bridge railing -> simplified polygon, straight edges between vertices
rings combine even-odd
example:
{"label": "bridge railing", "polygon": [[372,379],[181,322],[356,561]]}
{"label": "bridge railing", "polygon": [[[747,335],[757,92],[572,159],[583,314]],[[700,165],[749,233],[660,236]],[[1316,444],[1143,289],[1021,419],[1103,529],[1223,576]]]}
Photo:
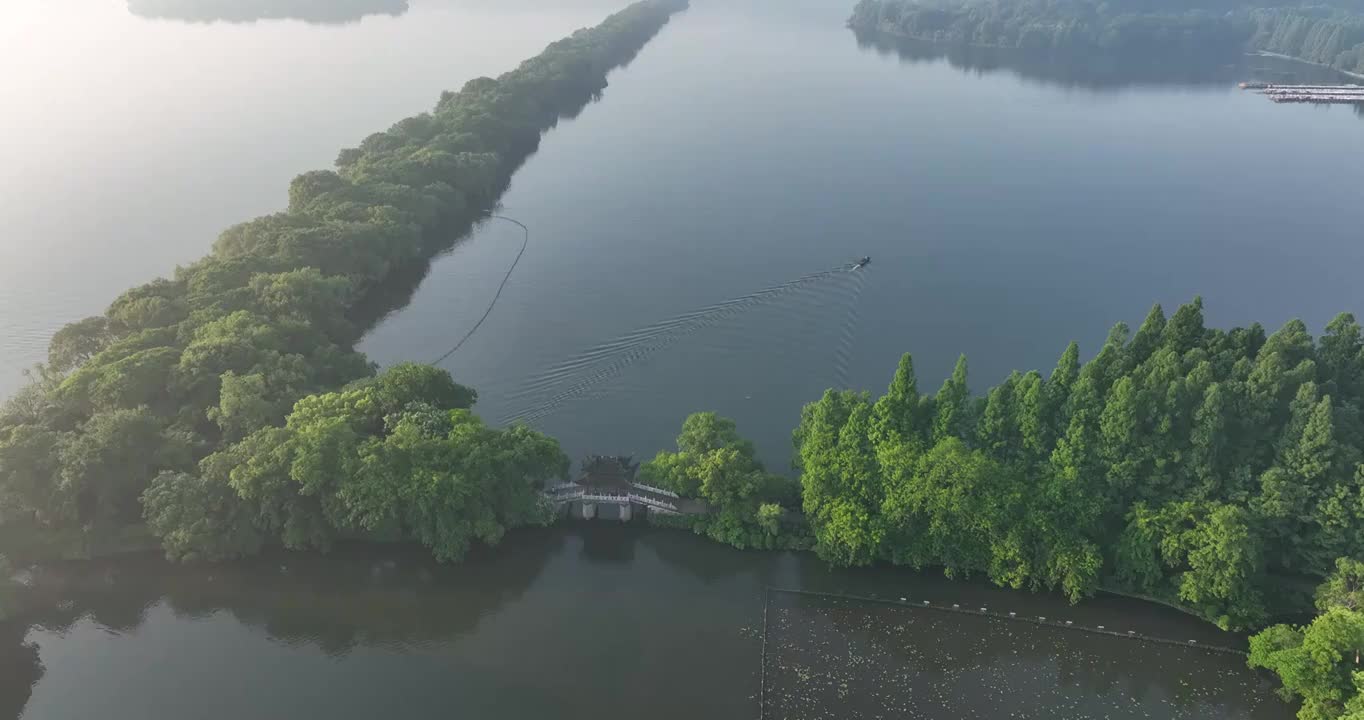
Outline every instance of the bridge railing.
{"label": "bridge railing", "polygon": [[680,508],[677,504],[661,498],[635,492],[625,493],[605,493],[589,492],[580,486],[574,485],[561,485],[548,488],[546,494],[552,501],[561,503],[575,501],[621,504],[634,503],[674,513],[680,513]]}
{"label": "bridge railing", "polygon": [[598,502],[611,502],[615,503],[630,502],[632,498],[631,494],[584,493],[581,497],[583,501]]}
{"label": "bridge railing", "polygon": [[656,498],[635,494],[631,494],[630,499],[634,502],[651,507],[658,508],[674,512],[679,512],[679,508],[676,504],[663,501]]}
{"label": "bridge railing", "polygon": [[675,499],[680,499],[679,495],[673,492],[659,488],[639,483],[634,483],[634,488],[641,489],[656,494],[661,495]]}

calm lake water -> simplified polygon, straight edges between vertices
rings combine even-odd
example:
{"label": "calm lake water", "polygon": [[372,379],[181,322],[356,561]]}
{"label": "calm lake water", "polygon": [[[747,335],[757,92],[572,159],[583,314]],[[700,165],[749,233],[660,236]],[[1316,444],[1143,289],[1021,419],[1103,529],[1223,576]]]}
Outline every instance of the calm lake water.
{"label": "calm lake water", "polygon": [[[1146,718],[1289,720],[1293,711],[1275,698],[1268,678],[1248,671],[1240,657],[957,615],[918,608],[845,610],[840,624],[790,623],[791,599],[780,592],[765,598],[765,586],[858,593],[978,606],[1213,643],[1233,641],[1206,624],[1157,606],[1107,598],[1070,608],[1055,599],[902,571],[830,571],[812,555],[737,552],[685,533],[597,522],[515,533],[502,546],[455,567],[434,565],[422,552],[375,548],[340,551],[325,558],[279,554],[236,565],[190,570],[150,560],[48,572],[36,582],[58,587],[67,604],[34,620],[26,631],[0,628],[0,714],[24,708],[23,719],[103,717],[107,720],[285,718],[433,717],[590,720],[643,717],[665,720],[754,718],[761,682],[771,689],[768,717],[876,717],[840,713],[840,705],[864,711],[873,700],[869,693],[839,704],[792,683],[797,663],[846,673],[851,652],[833,660],[821,654],[830,638],[864,637],[869,625],[892,646],[880,669],[911,663],[919,679],[912,686],[876,682],[884,696],[913,696],[924,712],[886,717],[950,720],[967,717]],[[820,712],[775,712],[787,702],[804,702]],[[763,671],[764,616],[768,618],[768,663]],[[870,669],[858,675],[867,685],[883,675]]]}
{"label": "calm lake water", "polygon": [[[1092,354],[1117,320],[1137,325],[1155,301],[1171,307],[1202,294],[1210,324],[1262,323],[1272,329],[1297,316],[1318,329],[1340,311],[1364,312],[1364,288],[1354,276],[1364,256],[1364,120],[1349,107],[1279,106],[1234,84],[1257,73],[1247,68],[1139,69],[1124,74],[1122,64],[1038,62],[985,53],[953,53],[859,41],[843,27],[847,3],[810,0],[697,1],[629,66],[614,75],[603,99],[552,132],[503,197],[507,213],[532,227],[531,244],[488,322],[445,366],[481,392],[480,411],[492,420],[527,416],[573,453],[652,453],[671,442],[685,414],[707,408],[735,418],[772,466],[785,468],[799,408],[833,384],[882,391],[903,351],[915,353],[922,388],[933,391],[965,352],[979,392],[1014,369],[1051,368],[1071,339]],[[520,246],[521,230],[495,221],[438,262],[408,305],[374,329],[362,347],[382,364],[439,358],[480,317]],[[864,278],[832,275],[696,328],[636,341],[631,335],[696,310],[866,256],[874,258]],[[1303,80],[1317,79],[1317,68],[1295,65]],[[1279,67],[1283,62],[1253,57],[1247,65]]]}
{"label": "calm lake water", "polygon": [[[670,443],[686,413],[707,408],[735,417],[773,467],[785,467],[800,406],[832,384],[880,390],[903,351],[914,351],[924,387],[936,386],[965,351],[979,391],[1015,368],[1050,367],[1070,339],[1092,353],[1115,321],[1139,322],[1153,301],[1173,305],[1203,294],[1210,324],[1279,323],[1299,316],[1318,329],[1337,312],[1364,310],[1354,272],[1364,258],[1364,117],[1346,107],[1278,106],[1233,84],[1266,71],[1316,79],[1318,70],[1252,58],[1245,66],[1169,70],[1031,59],[857,38],[843,27],[849,0],[694,0],[591,105],[550,133],[505,194],[505,213],[532,227],[531,244],[486,325],[443,365],[481,392],[480,411],[491,420],[522,418],[561,438],[567,451],[650,454]],[[1059,600],[894,571],[830,572],[810,556],[738,553],[688,536],[601,524],[522,533],[462,568],[439,568],[404,550],[356,550],[325,559],[281,556],[229,568],[177,569],[153,561],[98,565],[38,578],[67,602],[52,617],[0,627],[0,718],[333,717],[452,715],[463,717],[754,717],[761,674],[793,702],[815,702],[781,665],[760,673],[764,585],[852,591],[982,605],[1230,645],[1238,641],[1161,608],[1107,599],[1070,608]],[[595,23],[625,0],[428,0],[327,3],[55,0],[0,9],[0,58],[24,71],[3,74],[8,133],[0,134],[0,395],[11,390],[60,324],[99,311],[120,291],[201,255],[227,224],[284,206],[287,180],[398,118],[429,108],[440,90],[507,69],[574,28]],[[779,646],[796,659],[824,642],[912,664],[919,717],[1157,717],[1286,719],[1293,715],[1239,659],[1095,637],[1014,632],[938,619],[919,624],[818,610]],[[381,363],[440,358],[482,314],[521,244],[518,227],[493,220],[435,263],[409,303],[374,328],[363,348]],[[866,716],[909,701],[898,696],[854,706]],[[791,281],[842,266],[866,254],[870,267]],[[867,633],[894,638],[891,648],[866,646]],[[274,18],[245,21],[251,7],[269,7]],[[936,644],[951,654],[923,660]]]}

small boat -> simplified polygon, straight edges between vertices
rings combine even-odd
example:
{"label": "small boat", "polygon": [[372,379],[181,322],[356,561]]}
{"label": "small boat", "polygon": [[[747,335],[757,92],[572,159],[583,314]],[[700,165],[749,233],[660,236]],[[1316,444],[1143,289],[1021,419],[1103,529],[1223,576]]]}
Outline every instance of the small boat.
{"label": "small boat", "polygon": [[855,270],[863,268],[871,262],[870,256],[864,256],[854,265],[852,269]]}

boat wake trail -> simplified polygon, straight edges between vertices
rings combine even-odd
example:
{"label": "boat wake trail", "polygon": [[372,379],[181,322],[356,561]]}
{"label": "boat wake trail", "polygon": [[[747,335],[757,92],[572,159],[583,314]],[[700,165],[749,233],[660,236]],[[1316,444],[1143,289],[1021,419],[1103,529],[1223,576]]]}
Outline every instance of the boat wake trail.
{"label": "boat wake trail", "polygon": [[839,389],[847,389],[849,385],[849,373],[860,316],[861,297],[867,281],[868,273],[864,270],[854,273],[847,302],[847,310],[845,318],[840,327],[840,336],[835,348],[834,365],[834,388]]}
{"label": "boat wake trail", "polygon": [[860,270],[845,265],[802,277],[682,314],[635,330],[592,347],[539,373],[508,398],[512,407],[521,407],[501,419],[502,425],[518,422],[533,423],[555,413],[566,403],[583,397],[605,382],[617,377],[630,366],[697,332],[740,314],[803,290],[840,278],[863,274]]}

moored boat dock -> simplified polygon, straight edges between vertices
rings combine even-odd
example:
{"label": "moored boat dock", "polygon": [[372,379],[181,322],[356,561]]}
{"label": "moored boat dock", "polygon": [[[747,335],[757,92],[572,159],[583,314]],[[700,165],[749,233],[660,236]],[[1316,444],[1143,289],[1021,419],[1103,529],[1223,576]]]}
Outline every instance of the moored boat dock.
{"label": "moored boat dock", "polygon": [[1255,90],[1277,103],[1360,104],[1364,104],[1364,86],[1353,84],[1331,85],[1276,84],[1257,82],[1242,82],[1239,87],[1246,90]]}

